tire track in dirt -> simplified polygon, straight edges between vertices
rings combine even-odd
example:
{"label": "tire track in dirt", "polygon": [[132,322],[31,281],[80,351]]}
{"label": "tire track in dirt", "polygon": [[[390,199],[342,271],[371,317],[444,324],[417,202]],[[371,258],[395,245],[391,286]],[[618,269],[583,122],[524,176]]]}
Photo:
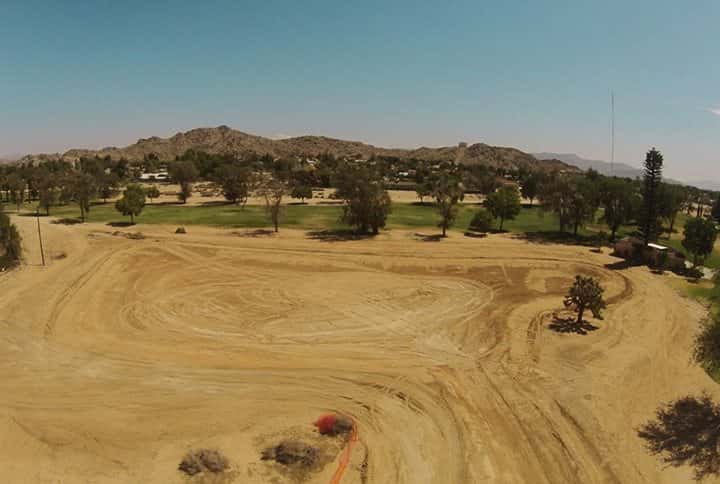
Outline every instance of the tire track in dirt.
{"label": "tire track in dirt", "polygon": [[[372,241],[324,243],[289,234],[256,241],[207,230],[179,238],[148,226],[146,239],[133,241],[101,234],[78,253],[40,273],[24,269],[15,274],[13,299],[41,289],[52,304],[27,309],[0,294],[0,307],[11,308],[3,319],[33,322],[30,326],[11,324],[0,344],[0,379],[6,386],[0,405],[19,424],[8,427],[9,440],[22,428],[49,441],[66,443],[53,450],[0,444],[0,464],[35,461],[29,482],[183,482],[176,469],[181,456],[191,447],[218,447],[227,454],[234,467],[228,482],[292,482],[292,478],[259,458],[262,447],[283,434],[309,439],[317,415],[331,410],[354,418],[359,440],[349,454],[342,482],[394,483],[501,482],[661,482],[665,474],[653,459],[643,456],[631,423],[612,424],[623,405],[640,418],[650,412],[661,395],[679,391],[678,381],[703,381],[693,369],[675,369],[671,364],[690,344],[678,336],[695,314],[686,307],[675,307],[680,298],[637,271],[616,272],[604,267],[612,259],[571,247],[538,246],[499,236],[480,241],[452,238],[436,246],[408,241],[402,234]],[[608,286],[609,309],[599,329],[586,337],[552,334],[542,322],[561,305],[565,286],[577,272],[597,275]],[[339,452],[333,463],[307,476],[309,482],[329,482],[344,457]],[[15,467],[8,479],[20,483],[28,477]],[[86,237],[84,226],[71,233]],[[30,327],[46,328],[37,336]],[[37,345],[33,337],[48,335]]]}

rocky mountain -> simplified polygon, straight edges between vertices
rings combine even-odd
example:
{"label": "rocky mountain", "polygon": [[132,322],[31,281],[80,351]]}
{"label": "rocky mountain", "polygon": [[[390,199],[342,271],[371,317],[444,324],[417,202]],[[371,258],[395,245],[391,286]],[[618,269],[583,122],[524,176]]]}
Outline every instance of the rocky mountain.
{"label": "rocky mountain", "polygon": [[190,149],[199,150],[211,153],[240,153],[252,151],[261,154],[269,154],[274,157],[282,157],[303,155],[316,156],[322,153],[330,153],[338,157],[350,157],[366,159],[373,155],[382,156],[392,156],[404,159],[420,159],[430,161],[454,161],[464,164],[483,164],[495,167],[514,168],[519,167],[573,171],[578,169],[559,160],[540,161],[531,155],[513,148],[491,146],[481,143],[469,145],[460,142],[457,146],[434,148],[423,147],[414,149],[383,148],[356,141],[349,141],[319,136],[305,136],[283,139],[272,139],[245,133],[224,126],[213,128],[198,128],[166,138],[153,137],[139,140],[134,144],[123,148],[109,147],[98,150],[72,149],[62,155],[64,159],[75,160],[84,156],[109,156],[114,159],[125,158],[131,160],[142,159],[145,155],[155,154],[161,159],[170,160]]}

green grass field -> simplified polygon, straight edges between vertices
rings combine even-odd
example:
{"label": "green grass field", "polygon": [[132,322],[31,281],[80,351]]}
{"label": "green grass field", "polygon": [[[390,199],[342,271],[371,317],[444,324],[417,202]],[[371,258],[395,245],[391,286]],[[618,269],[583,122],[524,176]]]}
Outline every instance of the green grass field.
{"label": "green grass field", "polygon": [[[196,206],[186,206],[178,204],[148,204],[135,222],[143,224],[194,225],[234,228],[268,228],[270,223],[263,205],[249,205],[243,208],[228,204],[220,204]],[[339,221],[343,208],[336,205],[289,205],[283,208],[281,226],[306,230],[348,229]],[[438,216],[432,204],[394,203],[388,221],[387,228],[437,230]],[[545,212],[538,207],[524,207],[517,219],[505,221],[504,230],[516,233],[530,233],[535,235],[553,237],[558,230],[558,220],[554,214]],[[112,203],[97,203],[92,206],[87,218],[89,222],[120,224],[129,222],[129,218],[116,211]],[[474,213],[478,210],[479,205],[467,204],[460,207],[453,230],[460,231],[466,230]],[[661,239],[660,243],[665,244],[685,253],[681,243],[683,226],[688,216],[682,213],[676,222],[677,232],[669,239]],[[74,219],[79,218],[79,208],[73,204],[53,208],[50,215],[63,218]],[[579,236],[584,240],[601,231],[608,233],[607,226],[597,222],[580,229]],[[704,261],[707,267],[720,269],[720,253],[716,251]],[[618,238],[637,230],[635,226],[624,226],[618,232]],[[29,204],[22,209],[25,214],[33,214],[36,206]]]}
{"label": "green grass field", "polygon": [[[144,224],[199,225],[234,228],[258,228],[269,227],[270,223],[263,206],[249,205],[243,208],[234,205],[186,206],[175,204],[154,205],[148,204],[135,222]],[[311,230],[347,228],[339,220],[342,213],[342,207],[335,205],[330,206],[314,205],[289,205],[283,208],[281,226]],[[437,226],[438,217],[433,205],[406,204],[394,203],[388,221],[388,228],[432,228]],[[552,214],[543,212],[537,207],[523,209],[516,220],[506,222],[504,229],[513,232],[536,232],[557,230],[557,218]],[[87,217],[87,222],[110,223],[124,223],[130,220],[116,211],[112,203],[93,205]],[[454,230],[465,230],[478,207],[477,205],[465,205],[460,208]],[[79,217],[79,209],[75,204],[51,208],[51,216],[73,219]],[[27,214],[34,214],[34,207],[28,205],[23,211]]]}

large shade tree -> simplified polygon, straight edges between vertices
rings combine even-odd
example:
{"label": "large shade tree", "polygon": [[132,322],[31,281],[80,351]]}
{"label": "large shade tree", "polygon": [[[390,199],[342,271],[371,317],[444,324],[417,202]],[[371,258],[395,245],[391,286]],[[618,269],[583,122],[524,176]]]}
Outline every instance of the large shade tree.
{"label": "large shade tree", "polygon": [[380,175],[368,167],[362,166],[347,166],[338,176],[336,182],[338,187],[335,196],[345,201],[343,209],[342,221],[356,228],[357,232],[364,233],[370,231],[374,234],[378,234],[380,229],[385,227],[387,218],[391,209],[391,203],[389,195],[383,184]]}
{"label": "large shade tree", "polygon": [[600,202],[603,209],[603,214],[602,218],[610,230],[611,234],[611,240],[615,240],[617,232],[622,225],[630,222],[635,216],[635,210],[638,205],[637,200],[638,196],[633,183],[629,180],[617,178],[607,178],[603,180],[600,189]]}
{"label": "large shade tree", "polygon": [[686,222],[684,230],[684,237],[682,241],[683,246],[693,257],[693,265],[697,266],[699,260],[712,253],[718,233],[714,221],[710,219],[696,218],[692,218]]}
{"label": "large shade tree", "polygon": [[499,229],[502,230],[505,220],[514,220],[520,212],[521,206],[520,197],[515,187],[511,186],[505,186],[487,196],[485,202],[485,206],[489,211],[493,217],[499,219]]}

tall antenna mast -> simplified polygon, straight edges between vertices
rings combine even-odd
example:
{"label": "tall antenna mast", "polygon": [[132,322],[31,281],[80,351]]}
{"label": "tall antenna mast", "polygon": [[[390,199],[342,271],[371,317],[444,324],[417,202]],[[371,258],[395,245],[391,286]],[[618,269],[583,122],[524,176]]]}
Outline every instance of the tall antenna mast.
{"label": "tall antenna mast", "polygon": [[611,175],[614,175],[614,163],[615,141],[615,110],[614,95],[614,91],[611,91],[611,158]]}

